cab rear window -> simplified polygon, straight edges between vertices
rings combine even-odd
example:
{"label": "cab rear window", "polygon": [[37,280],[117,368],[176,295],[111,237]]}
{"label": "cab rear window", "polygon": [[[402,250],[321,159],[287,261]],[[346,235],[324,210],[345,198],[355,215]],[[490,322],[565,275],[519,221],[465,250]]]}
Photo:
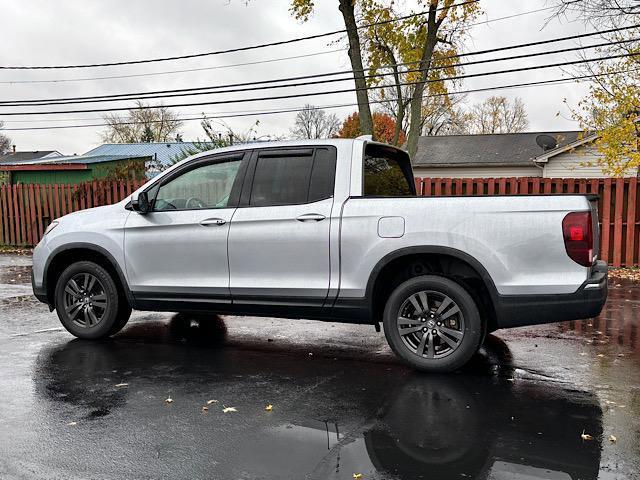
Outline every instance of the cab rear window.
{"label": "cab rear window", "polygon": [[415,186],[408,156],[403,152],[395,149],[377,145],[370,144],[366,146],[363,167],[363,175],[364,179],[363,192],[363,196],[387,196],[391,197],[404,196],[411,196],[415,195]]}

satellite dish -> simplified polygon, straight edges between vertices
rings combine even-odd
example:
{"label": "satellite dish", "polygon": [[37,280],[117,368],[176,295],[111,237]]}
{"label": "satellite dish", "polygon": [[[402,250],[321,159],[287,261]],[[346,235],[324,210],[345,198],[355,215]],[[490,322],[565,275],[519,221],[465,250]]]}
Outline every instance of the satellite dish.
{"label": "satellite dish", "polygon": [[550,135],[545,134],[541,134],[536,137],[536,144],[540,147],[545,151],[553,149],[557,147],[557,142],[556,138]]}

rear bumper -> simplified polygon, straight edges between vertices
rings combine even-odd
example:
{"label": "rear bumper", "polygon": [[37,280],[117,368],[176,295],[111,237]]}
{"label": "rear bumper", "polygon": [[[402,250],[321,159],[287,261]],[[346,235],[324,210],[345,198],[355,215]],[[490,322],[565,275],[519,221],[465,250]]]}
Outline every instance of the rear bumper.
{"label": "rear bumper", "polygon": [[500,296],[496,306],[497,328],[506,328],[581,319],[595,317],[600,313],[606,301],[608,290],[607,283],[608,279],[606,262],[598,261],[592,268],[590,278],[585,281],[577,291],[571,294]]}

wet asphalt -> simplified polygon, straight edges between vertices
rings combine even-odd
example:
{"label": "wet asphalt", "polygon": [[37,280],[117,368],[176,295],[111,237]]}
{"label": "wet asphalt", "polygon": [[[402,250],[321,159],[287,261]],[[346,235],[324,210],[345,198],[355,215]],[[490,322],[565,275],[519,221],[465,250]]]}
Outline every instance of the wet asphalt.
{"label": "wet asphalt", "polygon": [[158,479],[379,479],[625,479],[640,478],[640,352],[638,334],[640,285],[625,281],[611,281],[609,301],[597,319],[495,332],[470,364],[459,373],[443,376],[418,374],[396,360],[381,335],[371,327],[307,321],[207,315],[201,317],[135,312],[125,330],[110,340],[98,342],[79,341],[62,329],[55,314],[30,295],[30,257],[0,254],[0,479]]}

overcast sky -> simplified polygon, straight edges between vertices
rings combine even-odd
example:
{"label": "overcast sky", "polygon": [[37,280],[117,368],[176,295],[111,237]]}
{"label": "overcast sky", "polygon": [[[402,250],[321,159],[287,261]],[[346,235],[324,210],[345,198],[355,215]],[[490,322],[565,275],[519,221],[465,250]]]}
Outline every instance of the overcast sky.
{"label": "overcast sky", "polygon": [[[107,62],[189,54],[275,41],[344,28],[336,0],[316,0],[316,13],[308,23],[302,25],[288,14],[289,0],[213,0],[149,1],[113,0],[98,2],[70,0],[1,0],[3,47],[0,51],[0,65],[39,65]],[[112,94],[139,91],[187,88],[320,73],[348,69],[350,64],[342,42],[325,38],[270,48],[187,60],[129,66],[66,70],[22,71],[0,70],[0,98],[7,100]],[[585,32],[585,26],[568,18],[553,19],[545,26],[549,10],[473,27],[467,50],[477,50]],[[521,97],[527,108],[531,131],[577,129],[562,101],[575,105],[586,92],[586,84],[562,84],[549,86],[503,90],[498,93],[510,97]],[[100,127],[8,132],[18,150],[58,150],[64,154],[83,153],[100,144]],[[317,97],[181,108],[177,110],[184,116],[300,107],[308,102],[319,106],[356,102],[353,93]],[[41,116],[2,117],[3,108],[0,117],[7,128],[101,122],[100,115],[94,113]],[[554,0],[480,0],[484,15],[479,20],[489,20],[551,6]],[[562,77],[564,73],[558,68],[516,74],[498,75],[466,80],[462,88],[469,89]],[[287,135],[295,113],[224,120],[236,131],[246,131],[256,119],[260,120],[258,135]],[[466,74],[575,59],[573,52],[522,60],[466,67]],[[353,88],[352,82],[244,94],[248,96]],[[127,78],[91,80],[85,78],[140,74],[209,67],[225,67],[200,71]],[[165,99],[165,104],[239,98],[236,94]],[[189,121],[183,125],[183,139],[189,140],[204,136],[198,121]],[[312,57],[246,66],[226,67],[234,64],[301,55],[322,52]],[[573,41],[518,51],[522,53],[577,45]],[[472,103],[490,96],[491,92],[468,95],[467,101]],[[352,107],[330,110],[342,118],[354,111]],[[126,102],[108,105],[129,106]],[[89,108],[86,104],[68,107]]]}

